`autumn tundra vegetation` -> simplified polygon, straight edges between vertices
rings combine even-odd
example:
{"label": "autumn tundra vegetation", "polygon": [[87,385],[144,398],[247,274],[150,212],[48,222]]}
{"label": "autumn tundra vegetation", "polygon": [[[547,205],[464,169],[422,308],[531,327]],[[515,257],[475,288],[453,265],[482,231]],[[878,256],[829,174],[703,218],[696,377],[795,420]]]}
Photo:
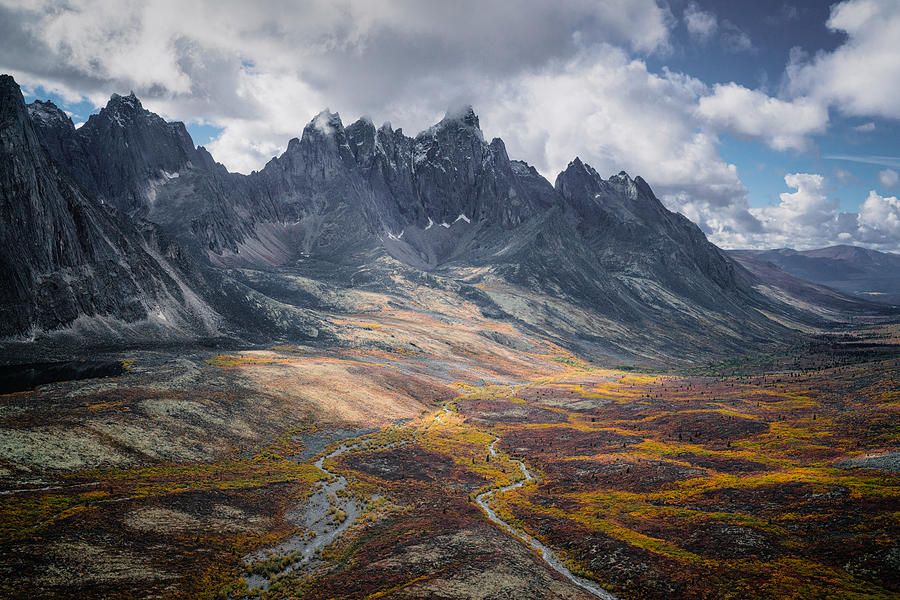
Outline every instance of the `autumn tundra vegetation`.
{"label": "autumn tundra vegetation", "polygon": [[[521,351],[493,344],[483,335],[465,339],[452,361],[435,361],[428,349],[457,331],[394,349],[366,347],[327,352],[297,346],[184,356],[145,352],[129,357],[129,369],[115,378],[59,383],[0,397],[3,411],[2,468],[22,482],[0,496],[3,596],[135,597],[232,598],[438,597],[448,589],[456,597],[490,597],[499,590],[520,597],[593,597],[546,564],[541,556],[486,516],[474,497],[522,480],[521,462],[534,477],[520,487],[490,495],[490,506],[505,524],[553,549],[567,570],[623,598],[894,598],[898,593],[898,431],[900,352],[892,342],[897,330],[878,330],[821,340],[816,347],[678,369],[595,366],[547,341],[521,336]],[[398,323],[362,329],[387,335]]]}

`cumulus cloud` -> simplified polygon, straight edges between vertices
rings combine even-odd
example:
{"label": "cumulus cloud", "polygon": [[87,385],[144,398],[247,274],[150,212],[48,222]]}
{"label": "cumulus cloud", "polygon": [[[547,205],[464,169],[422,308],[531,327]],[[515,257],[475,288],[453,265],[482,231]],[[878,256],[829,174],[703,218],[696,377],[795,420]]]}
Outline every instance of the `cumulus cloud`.
{"label": "cumulus cloud", "polygon": [[751,212],[759,218],[770,237],[782,235],[803,239],[816,238],[832,225],[838,206],[837,201],[827,197],[824,176],[817,174],[794,173],[786,175],[784,179],[787,186],[797,191],[780,193],[780,203],[775,206],[751,209]]}
{"label": "cumulus cloud", "polygon": [[900,4],[895,0],[849,0],[834,6],[827,24],[830,29],[847,34],[847,41],[832,52],[822,52],[810,58],[801,53],[795,53],[787,69],[787,89],[792,95],[812,97],[824,104],[833,105],[847,115],[860,116],[877,116],[895,119],[900,119],[900,57],[900,46],[897,42],[897,33],[900,29]]}
{"label": "cumulus cloud", "polygon": [[862,241],[873,244],[883,244],[896,250],[900,245],[898,241],[900,237],[900,200],[896,197],[884,197],[877,194],[873,189],[860,207],[858,218],[859,232],[859,237]]}
{"label": "cumulus cloud", "polygon": [[691,2],[684,11],[684,19],[685,25],[689,34],[692,38],[701,42],[706,42],[715,35],[718,29],[718,22],[716,16],[712,13],[701,9],[695,2]]}
{"label": "cumulus cloud", "polygon": [[875,131],[876,127],[874,122],[868,122],[854,127],[853,129],[858,132],[865,133],[869,133]]}
{"label": "cumulus cloud", "polygon": [[488,134],[497,133],[491,123],[502,123],[503,138],[511,156],[528,157],[551,180],[576,154],[603,174],[611,174],[623,169],[633,174],[644,174],[663,201],[671,208],[682,212],[709,233],[754,229],[758,225],[747,210],[746,189],[739,177],[736,166],[723,160],[719,155],[716,134],[704,130],[694,114],[697,100],[709,91],[700,80],[667,71],[660,75],[650,72],[645,62],[631,59],[620,50],[604,46],[587,56],[511,83],[500,95],[505,100],[493,103],[486,97],[481,120]]}
{"label": "cumulus cloud", "polygon": [[713,93],[700,99],[696,113],[715,127],[743,136],[761,138],[775,150],[803,150],[810,144],[810,134],[825,132],[828,121],[828,113],[825,107],[802,97],[790,102],[771,97],[762,92],[749,89],[734,83],[714,86]]}
{"label": "cumulus cloud", "polygon": [[746,209],[746,192],[734,166],[720,159],[715,131],[706,131],[693,113],[698,98],[709,91],[701,81],[669,71],[654,75],[635,54],[667,51],[669,14],[651,0],[571,0],[552,4],[536,0],[519,2],[512,11],[506,3],[469,0],[463,4],[409,0],[378,4],[359,0],[306,0],[301,6],[256,8],[244,2],[178,4],[169,0],[146,4],[77,0],[63,8],[30,4],[5,8],[7,21],[27,22],[27,40],[33,50],[9,65],[0,52],[0,67],[24,74],[24,82],[69,94],[82,94],[101,105],[111,90],[135,90],[149,108],[172,118],[211,122],[225,129],[209,146],[215,157],[231,169],[246,172],[260,167],[298,133],[309,118],[327,105],[348,119],[364,113],[416,132],[438,120],[446,107],[468,101],[478,108],[487,134],[503,136],[511,155],[529,160],[551,179],[577,154],[609,174],[624,169],[647,176],[669,205],[690,215],[710,231],[754,223]]}
{"label": "cumulus cloud", "polygon": [[872,190],[861,205],[858,213],[840,211],[838,201],[828,196],[828,182],[823,175],[812,173],[789,173],[784,178],[786,185],[795,191],[780,193],[780,202],[776,205],[749,209],[750,213],[759,220],[760,227],[757,231],[749,234],[745,232],[725,233],[720,242],[727,247],[744,247],[757,248],[790,247],[801,249],[817,248],[837,243],[855,244],[893,252],[900,250],[900,201],[895,197],[884,197]]}
{"label": "cumulus cloud", "polygon": [[890,169],[883,169],[878,174],[878,180],[880,185],[885,189],[891,189],[895,188],[900,180],[900,176],[897,171]]}

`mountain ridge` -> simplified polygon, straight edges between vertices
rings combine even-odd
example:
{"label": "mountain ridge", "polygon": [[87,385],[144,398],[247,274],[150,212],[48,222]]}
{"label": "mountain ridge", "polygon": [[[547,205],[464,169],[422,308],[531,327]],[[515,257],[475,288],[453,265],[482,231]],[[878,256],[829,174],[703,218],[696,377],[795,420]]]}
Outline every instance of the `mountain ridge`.
{"label": "mountain ridge", "polygon": [[835,289],[841,292],[875,302],[900,305],[900,255],[849,245],[836,245],[808,250],[785,248],[766,250],[729,250],[730,254],[736,257],[750,257],[772,263],[793,276]]}

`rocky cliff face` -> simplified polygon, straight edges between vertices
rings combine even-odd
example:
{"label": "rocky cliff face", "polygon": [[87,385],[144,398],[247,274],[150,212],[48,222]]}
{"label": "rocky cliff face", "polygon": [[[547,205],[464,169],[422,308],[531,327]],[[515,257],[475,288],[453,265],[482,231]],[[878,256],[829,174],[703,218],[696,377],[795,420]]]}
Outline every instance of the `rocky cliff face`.
{"label": "rocky cliff face", "polygon": [[160,331],[215,327],[215,314],[193,294],[176,267],[163,256],[172,250],[148,227],[142,229],[124,215],[91,199],[40,143],[33,121],[61,132],[54,153],[71,152],[71,121],[60,119],[53,106],[38,106],[27,110],[18,86],[10,76],[0,76],[0,277],[5,283],[0,292],[0,336],[27,336],[37,330],[51,330],[79,323],[86,327],[101,321],[126,324],[144,322]]}
{"label": "rocky cliff face", "polygon": [[593,169],[576,158],[557,178],[555,187],[566,201],[566,207],[576,215],[576,225],[593,253],[614,272],[631,272],[664,284],[682,296],[686,295],[701,302],[705,299],[718,302],[718,293],[732,291],[738,287],[733,264],[722,251],[709,242],[699,228],[682,215],[667,210],[640,176],[633,180],[625,171],[604,180]]}
{"label": "rocky cliff face", "polygon": [[124,96],[114,94],[105,108],[91,117],[80,129],[76,130],[69,119],[50,102],[30,104],[29,111],[40,138],[53,158],[68,168],[81,186],[90,194],[129,214],[145,215],[153,201],[150,182],[176,176],[180,170],[195,163],[206,167],[207,157],[196,150],[188,133],[182,123],[168,123],[157,115],[146,110],[134,95]]}

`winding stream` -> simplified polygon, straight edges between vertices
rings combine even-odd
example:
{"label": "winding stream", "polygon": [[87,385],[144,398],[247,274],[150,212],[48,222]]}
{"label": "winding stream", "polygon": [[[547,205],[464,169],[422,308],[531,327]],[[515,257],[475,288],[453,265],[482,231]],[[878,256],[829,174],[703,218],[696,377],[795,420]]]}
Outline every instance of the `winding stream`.
{"label": "winding stream", "polygon": [[[540,551],[543,560],[552,568],[571,582],[596,596],[605,600],[618,600],[616,596],[601,587],[597,583],[576,575],[570,571],[560,559],[558,553],[525,532],[515,528],[500,518],[490,506],[490,500],[495,494],[502,493],[519,488],[533,480],[533,476],[522,461],[515,460],[523,474],[524,478],[516,482],[498,489],[484,492],[476,496],[475,501],[491,521],[500,526],[512,535],[524,542],[533,549]],[[491,457],[498,457],[495,447],[500,438],[495,438],[489,447]]]}
{"label": "winding stream", "polygon": [[[329,545],[355,522],[363,507],[355,498],[340,495],[349,484],[344,477],[327,469],[324,465],[325,460],[338,456],[361,446],[366,442],[359,442],[350,445],[343,443],[334,451],[320,458],[313,464],[329,478],[324,481],[319,481],[316,488],[303,504],[289,513],[286,518],[307,530],[307,535],[295,535],[275,547],[255,552],[243,558],[246,565],[266,560],[269,556],[282,557],[296,553],[300,553],[297,559],[281,571],[270,575],[252,574],[244,577],[249,589],[258,588],[266,590],[274,578],[291,572],[310,562],[317,552]],[[333,515],[330,510],[333,507],[344,512],[346,516],[344,520],[335,526]]]}
{"label": "winding stream", "polygon": [[[344,477],[327,469],[324,465],[324,461],[366,445],[365,441],[349,444],[343,443],[332,452],[319,458],[314,465],[328,477],[325,481],[320,481],[316,488],[303,504],[287,515],[288,519],[305,528],[308,533],[304,535],[296,535],[275,547],[264,551],[260,550],[245,557],[243,562],[248,565],[265,560],[270,556],[281,557],[300,552],[297,559],[281,571],[268,575],[251,574],[245,577],[248,587],[266,590],[274,578],[291,572],[309,563],[318,552],[330,544],[350,527],[359,515],[363,507],[355,498],[341,495],[348,483]],[[477,495],[474,500],[490,520],[533,549],[538,550],[547,565],[579,587],[604,600],[619,600],[616,596],[601,587],[595,582],[576,575],[570,571],[560,559],[558,553],[527,533],[515,528],[500,518],[490,506],[490,500],[495,496],[521,487],[535,478],[521,460],[514,460],[523,474],[523,479],[495,490],[490,490]],[[335,527],[331,511],[332,507],[344,512],[347,517]],[[495,438],[489,447],[490,456],[496,458],[498,454],[495,447],[500,438]],[[437,414],[433,422],[442,422],[442,414]],[[443,408],[444,414],[450,414],[446,404]]]}

